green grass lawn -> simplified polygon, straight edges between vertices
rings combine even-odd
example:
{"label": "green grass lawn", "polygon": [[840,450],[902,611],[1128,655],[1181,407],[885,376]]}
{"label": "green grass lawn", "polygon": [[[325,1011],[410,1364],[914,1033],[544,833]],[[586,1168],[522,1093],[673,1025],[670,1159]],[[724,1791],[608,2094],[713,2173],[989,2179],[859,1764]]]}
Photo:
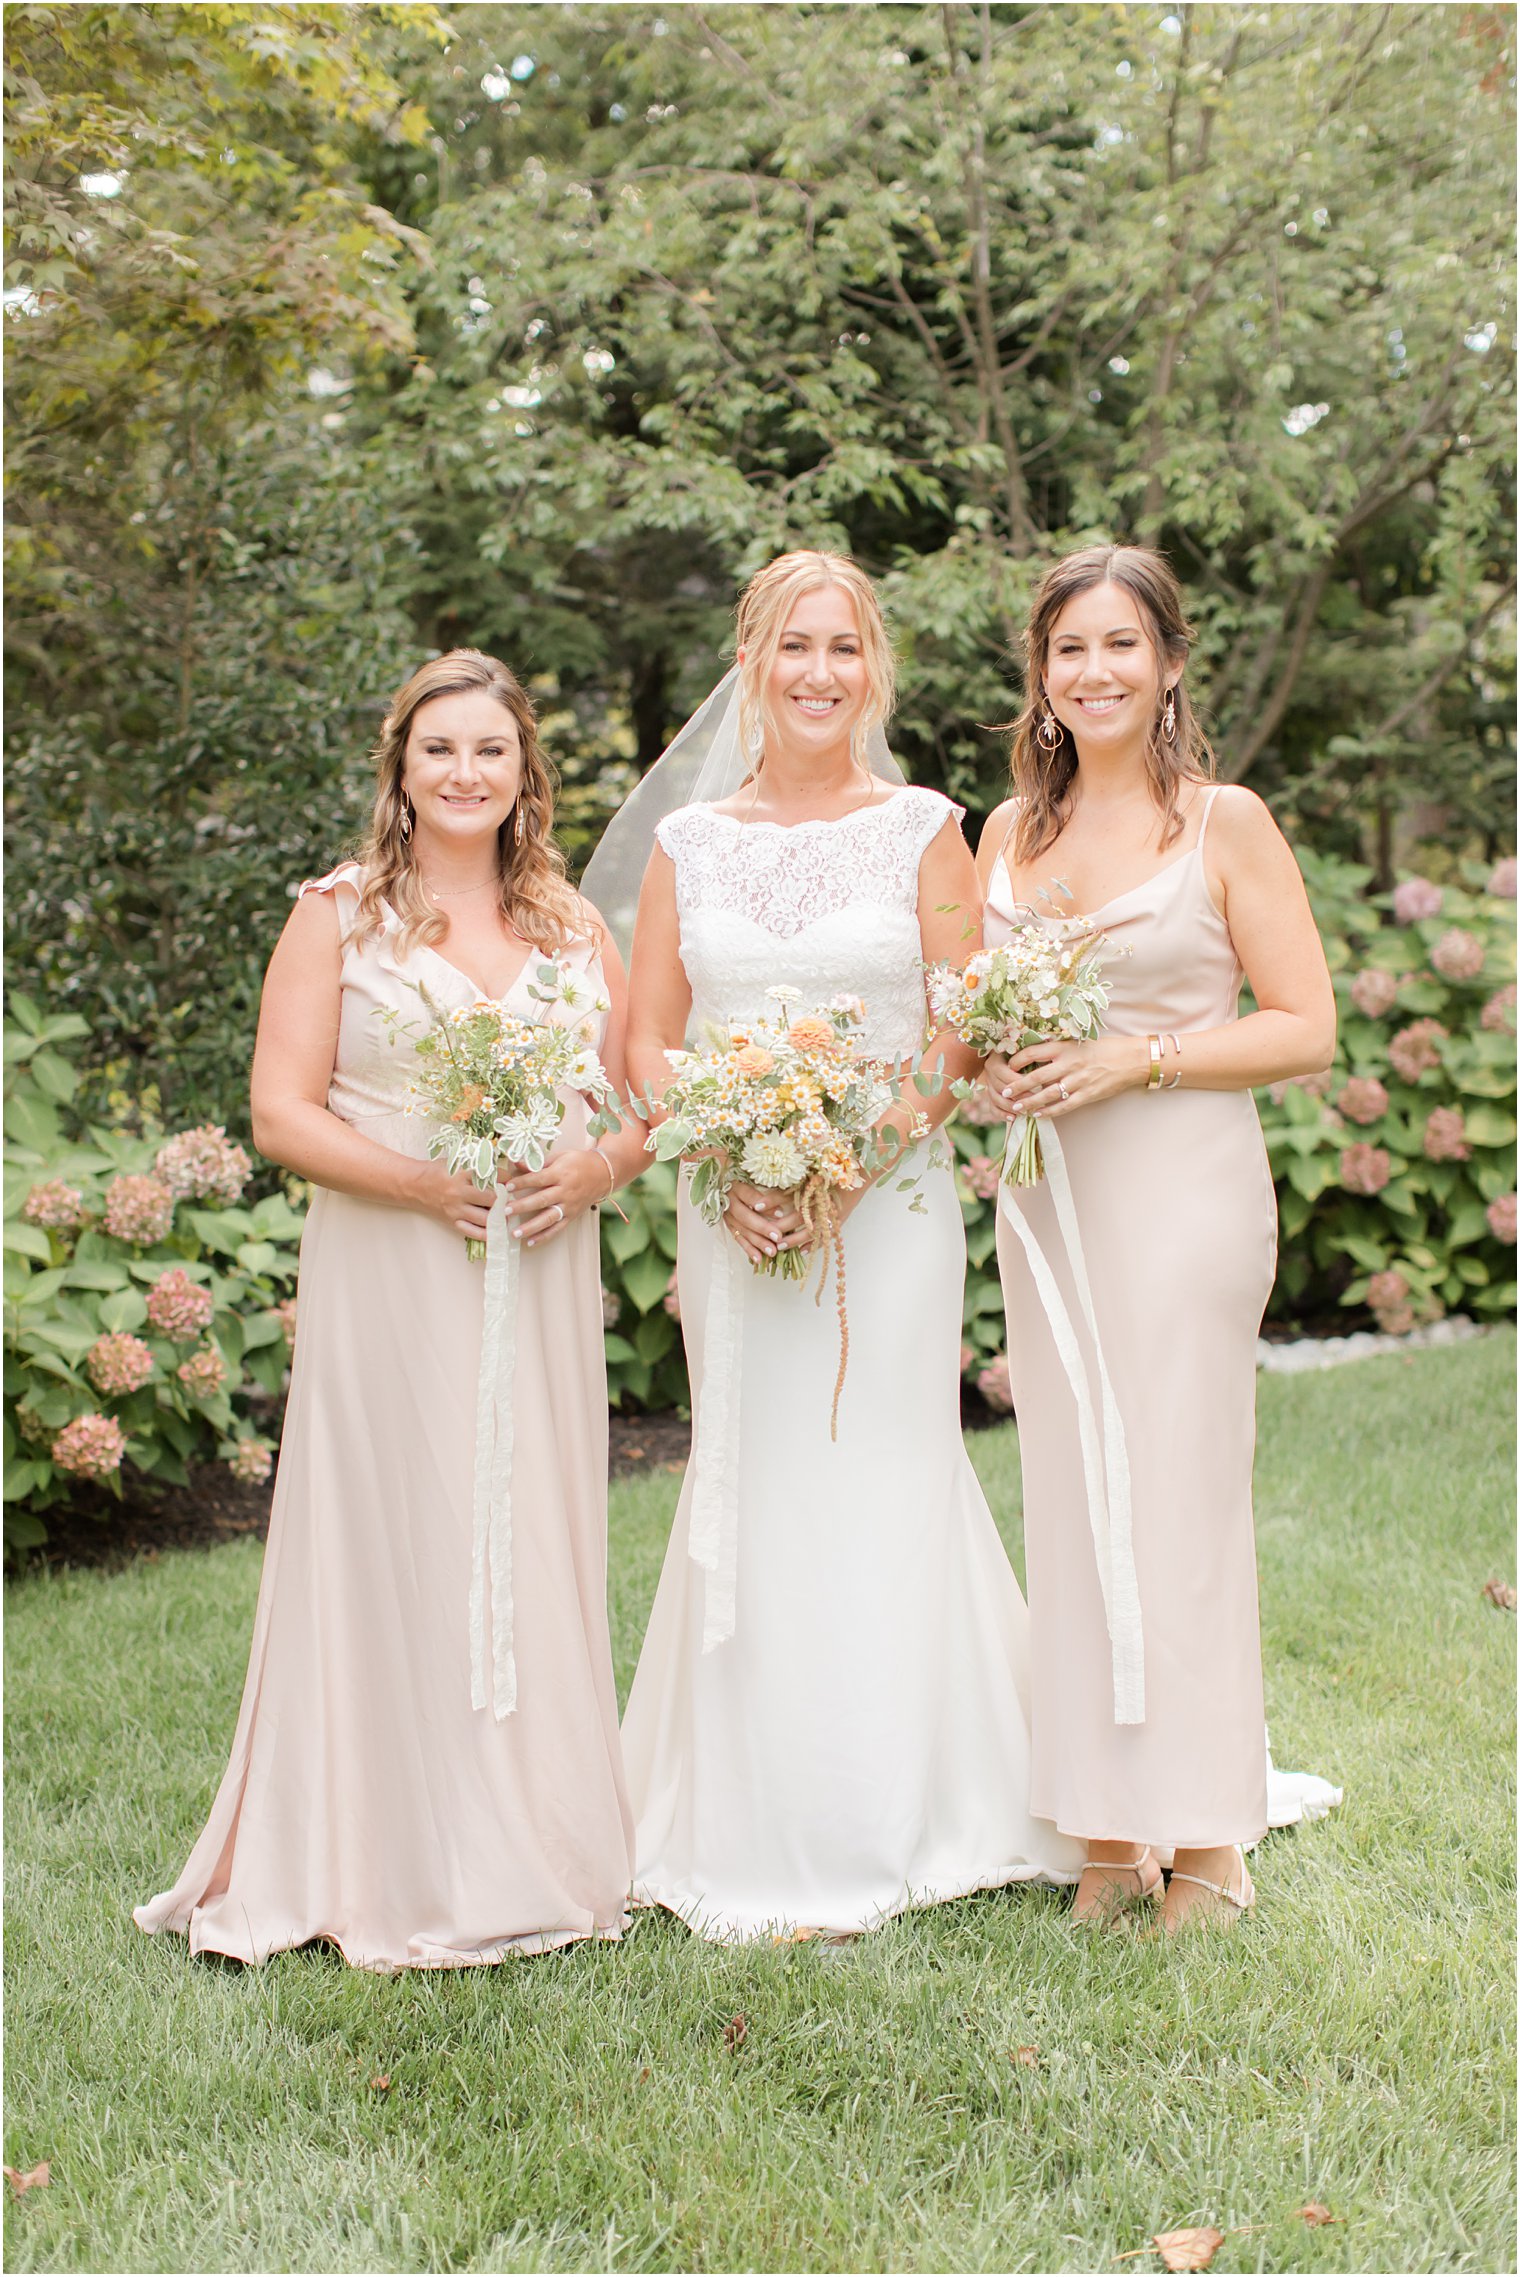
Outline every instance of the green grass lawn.
{"label": "green grass lawn", "polygon": [[[247,1972],[138,1935],[128,1910],[177,1873],[220,1775],[240,1689],[260,1560],[255,1544],[172,1554],[116,1574],[39,1572],[8,1589],[7,2161],[52,2161],[52,2182],[9,2208],[8,2267],[80,2270],[1104,2270],[1155,2230],[1207,2221],[1229,2232],[1217,2269],[1512,2271],[1513,1620],[1480,1595],[1491,1572],[1511,1580],[1511,1335],[1482,1343],[1262,1383],[1258,1507],[1270,1720],[1279,1759],[1342,1780],[1348,1800],[1329,1822],[1269,1839],[1255,1857],[1260,1909],[1232,1939],[1073,1934],[1058,1893],[1017,1889],[927,1910],[847,1948],[710,1949],[662,1916],[642,1916],[628,1942],[485,1970],[373,1978],[316,1949]],[[677,1485],[663,1473],[619,1486],[613,1501],[614,1626],[621,1686],[630,1678]],[[1010,1428],[976,1438],[974,1456],[1018,1557],[1016,1439]],[[1296,2215],[1310,2200],[1340,2219],[1309,2229]],[[742,2013],[748,2030],[731,2052],[723,2028]]]}

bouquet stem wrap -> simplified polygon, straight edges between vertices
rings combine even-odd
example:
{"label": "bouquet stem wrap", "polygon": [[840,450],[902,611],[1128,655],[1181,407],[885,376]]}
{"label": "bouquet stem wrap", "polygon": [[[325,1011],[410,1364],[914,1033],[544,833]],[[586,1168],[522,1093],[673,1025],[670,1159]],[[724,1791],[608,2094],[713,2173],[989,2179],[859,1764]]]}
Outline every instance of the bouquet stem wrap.
{"label": "bouquet stem wrap", "polygon": [[505,1193],[498,1187],[487,1223],[481,1357],[477,1391],[471,1587],[469,1605],[472,1707],[480,1711],[490,1705],[498,1722],[516,1710],[517,1686],[513,1644],[512,1483],[514,1440],[513,1397],[521,1249],[507,1227]]}
{"label": "bouquet stem wrap", "polygon": [[[1115,1725],[1139,1725],[1145,1721],[1144,1643],[1132,1533],[1131,1479],[1123,1424],[1103,1354],[1077,1215],[1063,1150],[1054,1124],[1046,1121],[1042,1134],[1045,1171],[1073,1282],[1095,1360],[1102,1413],[1101,1436],[1091,1385],[1076,1331],[1049,1262],[1010,1193],[1011,1177],[999,1185],[999,1207],[1022,1244],[1075,1400],[1088,1509],[1110,1643]],[[1010,1170],[1027,1134],[1020,1128],[1034,1118],[1020,1117],[1010,1126],[1005,1156]]]}

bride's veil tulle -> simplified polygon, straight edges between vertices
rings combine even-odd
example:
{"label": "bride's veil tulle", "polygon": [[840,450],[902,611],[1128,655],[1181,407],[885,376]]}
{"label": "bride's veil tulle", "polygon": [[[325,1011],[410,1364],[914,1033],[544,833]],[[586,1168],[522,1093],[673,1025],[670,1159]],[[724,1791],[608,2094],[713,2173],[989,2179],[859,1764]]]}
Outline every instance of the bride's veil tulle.
{"label": "bride's veil tulle", "polygon": [[[719,802],[736,790],[752,770],[739,736],[738,666],[732,666],[611,818],[581,880],[582,890],[605,919],[626,962],[630,950],[639,895],[658,823],[667,815],[689,804]],[[865,756],[872,773],[898,784],[905,780],[879,725],[871,731]]]}

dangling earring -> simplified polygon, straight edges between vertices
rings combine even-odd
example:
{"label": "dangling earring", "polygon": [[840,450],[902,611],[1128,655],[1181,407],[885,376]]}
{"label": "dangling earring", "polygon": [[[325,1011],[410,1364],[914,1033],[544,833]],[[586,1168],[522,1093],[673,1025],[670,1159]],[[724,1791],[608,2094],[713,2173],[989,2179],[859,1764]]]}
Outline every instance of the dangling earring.
{"label": "dangling earring", "polygon": [[1036,739],[1045,750],[1052,753],[1059,747],[1063,732],[1046,699],[1045,709],[1036,729]]}
{"label": "dangling earring", "polygon": [[1175,692],[1171,686],[1166,691],[1163,707],[1161,725],[1163,734],[1169,742],[1174,741],[1177,733],[1177,714]]}
{"label": "dangling earring", "polygon": [[514,844],[520,848],[523,843],[526,833],[524,804],[521,792],[515,806],[513,833]]}
{"label": "dangling earring", "polygon": [[764,734],[763,720],[757,716],[749,721],[746,727],[744,738],[745,751],[753,772],[758,772],[763,758]]}
{"label": "dangling earring", "polygon": [[399,828],[399,834],[403,844],[409,844],[413,833],[413,811],[403,792]]}

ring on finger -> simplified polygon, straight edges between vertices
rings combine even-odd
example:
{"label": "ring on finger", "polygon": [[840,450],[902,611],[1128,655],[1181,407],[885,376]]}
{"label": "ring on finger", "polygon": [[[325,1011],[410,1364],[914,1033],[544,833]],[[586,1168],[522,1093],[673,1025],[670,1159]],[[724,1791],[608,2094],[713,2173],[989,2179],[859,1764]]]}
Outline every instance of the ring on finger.
{"label": "ring on finger", "polygon": [[563,1205],[555,1204],[556,1222],[563,1221],[565,1216]]}

